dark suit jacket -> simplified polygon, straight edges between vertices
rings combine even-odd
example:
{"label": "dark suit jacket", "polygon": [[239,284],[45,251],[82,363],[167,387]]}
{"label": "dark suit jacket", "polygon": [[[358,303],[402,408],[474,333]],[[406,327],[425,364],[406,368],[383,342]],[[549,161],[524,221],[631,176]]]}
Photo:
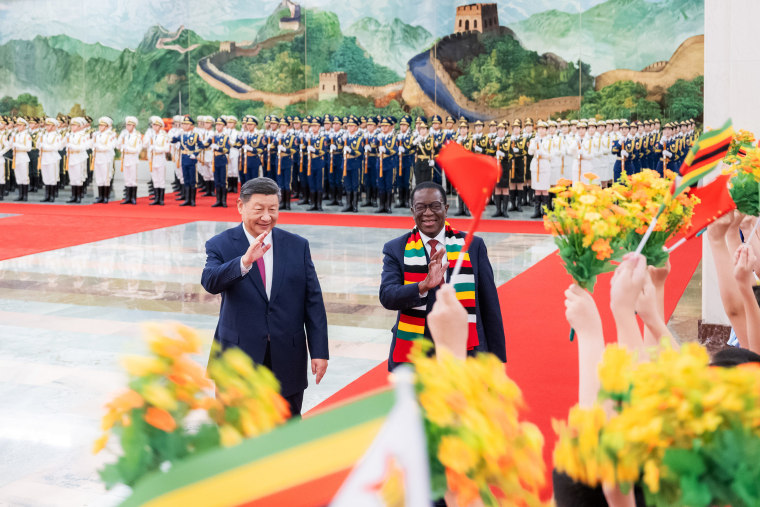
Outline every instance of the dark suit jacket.
{"label": "dark suit jacket", "polygon": [[[493,353],[506,363],[505,337],[499,301],[491,265],[488,259],[486,247],[482,239],[475,236],[469,248],[469,252],[475,279],[475,295],[479,344],[475,350]],[[411,233],[407,233],[402,236],[386,243],[383,249],[383,268],[379,295],[381,303],[386,309],[399,311],[396,322],[392,329],[393,335],[389,359],[389,371],[397,366],[392,357],[396,339],[396,333],[401,311],[425,304],[429,313],[435,301],[436,289],[430,290],[424,299],[420,297],[417,283],[404,285],[404,250]],[[429,329],[426,324],[425,336],[430,337]],[[453,263],[449,269],[449,277],[453,269]]]}
{"label": "dark suit jacket", "polygon": [[277,228],[272,229],[273,255],[271,298],[267,298],[259,270],[255,264],[245,277],[241,277],[240,260],[250,245],[241,224],[210,239],[206,244],[207,258],[201,281],[202,286],[212,294],[222,294],[220,315],[214,338],[224,347],[240,347],[258,364],[263,363],[269,339],[273,372],[280,382],[282,396],[288,396],[304,390],[307,386],[307,347],[312,358],[328,359],[327,318],[319,282],[311,259],[308,240]]}

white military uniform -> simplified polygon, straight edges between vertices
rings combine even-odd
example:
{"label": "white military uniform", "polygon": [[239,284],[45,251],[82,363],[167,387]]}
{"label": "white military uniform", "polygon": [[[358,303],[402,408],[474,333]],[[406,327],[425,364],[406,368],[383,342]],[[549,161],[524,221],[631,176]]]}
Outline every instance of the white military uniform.
{"label": "white military uniform", "polygon": [[94,134],[93,141],[93,146],[94,169],[96,186],[101,187],[109,187],[111,179],[114,155],[114,150],[117,144],[117,137],[115,133],[111,128],[111,124],[110,119],[107,120],[101,119],[99,123],[107,125],[107,129],[102,132],[99,131]]}
{"label": "white military uniform", "polygon": [[566,177],[565,173],[569,171],[569,166],[566,161],[566,142],[565,137],[559,130],[555,135],[551,137],[550,146],[551,174],[550,183],[554,185],[562,178]]}
{"label": "white military uniform", "polygon": [[[235,147],[234,146],[238,139],[240,132],[234,128],[228,128],[227,133],[229,137],[230,148],[227,169],[227,177],[234,178],[239,178],[239,165],[240,149]],[[233,116],[229,119],[235,119]]]}
{"label": "white military uniform", "polygon": [[[87,151],[90,147],[89,142],[89,136],[85,130],[70,133],[66,146],[68,155],[68,171],[70,184],[77,187],[83,185],[84,180],[86,173],[87,155]],[[85,123],[81,118],[73,118],[72,122],[84,127]]]}
{"label": "white military uniform", "polygon": [[152,135],[150,141],[147,154],[154,188],[161,189],[165,189],[166,171],[166,155],[170,150],[171,144],[166,132],[162,129],[156,134],[151,130]]}
{"label": "white military uniform", "polygon": [[[26,127],[23,131],[17,132],[12,136],[11,147],[13,151],[13,156],[12,167],[15,172],[16,180],[17,184],[22,185],[29,185],[29,165],[30,159],[28,153],[32,148],[32,138]],[[25,125],[27,124],[25,120],[18,120]]]}
{"label": "white military uniform", "polygon": [[[38,139],[38,144],[43,185],[56,185],[56,178],[59,166],[60,156],[59,151],[63,145],[63,139],[58,131],[55,129],[50,132],[44,132]],[[57,126],[57,120],[49,118],[45,122],[48,123]]]}
{"label": "white military uniform", "polygon": [[[198,171],[205,182],[213,182],[213,151],[210,147],[201,152],[198,159]],[[202,145],[208,144],[209,139],[213,139],[214,133],[214,128],[199,128],[197,131]],[[214,118],[207,116],[202,116],[198,118],[205,123],[209,122],[214,123]]]}
{"label": "white military uniform", "polygon": [[527,153],[533,157],[530,164],[531,186],[534,190],[539,191],[549,190],[551,183],[552,171],[551,156],[552,138],[546,134],[540,138],[536,135],[530,139]]}
{"label": "white military uniform", "polygon": [[[184,182],[181,166],[180,142],[171,143],[171,154],[173,162],[175,175],[182,186]],[[181,123],[184,118],[181,116],[174,116],[172,126],[168,135],[169,139],[173,139],[182,135]]]}
{"label": "white military uniform", "polygon": [[583,174],[594,171],[594,164],[593,166],[594,155],[591,136],[586,135],[580,138],[569,146],[568,151],[573,157],[573,165],[570,179],[575,183],[579,181],[589,183],[589,180],[583,178]]}
{"label": "white military uniform", "polygon": [[125,129],[121,134],[119,138],[119,144],[122,155],[121,169],[124,174],[125,187],[137,187],[137,169],[140,151],[142,150],[142,136],[137,130],[137,119],[133,117],[127,117],[127,123],[131,123],[135,125],[135,129],[130,133]]}

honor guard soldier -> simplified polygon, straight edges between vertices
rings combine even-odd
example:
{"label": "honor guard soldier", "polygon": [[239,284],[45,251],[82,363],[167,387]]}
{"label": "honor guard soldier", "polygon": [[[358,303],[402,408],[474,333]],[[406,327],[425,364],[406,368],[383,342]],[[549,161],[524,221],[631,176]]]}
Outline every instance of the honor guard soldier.
{"label": "honor guard soldier", "polygon": [[532,118],[526,118],[524,125],[523,132],[525,151],[525,159],[524,163],[525,171],[525,179],[523,189],[521,193],[521,203],[525,206],[532,204],[533,200],[533,190],[531,184],[531,178],[532,176],[530,170],[532,159],[532,155],[529,155],[527,149],[530,143],[530,141],[535,135],[534,130],[534,123]]}
{"label": "honor guard soldier", "polygon": [[[94,177],[95,183],[98,189],[98,197],[94,203],[108,203],[110,195],[110,187],[112,175],[114,156],[114,150],[117,144],[117,137],[115,133],[112,129],[113,121],[110,117],[104,116],[99,119],[98,131],[93,135],[93,161]],[[52,199],[52,186],[51,188],[51,201]],[[44,176],[44,164],[43,166],[43,178]]]}
{"label": "honor guard soldier", "polygon": [[7,138],[7,126],[4,117],[0,116],[0,193],[0,201],[4,200],[5,196],[6,182],[6,173],[7,165],[5,156],[10,150]]}
{"label": "honor guard soldier", "polygon": [[241,178],[241,183],[259,177],[259,172],[261,167],[266,144],[263,132],[257,129],[258,123],[258,119],[252,115],[247,115],[243,120],[246,130],[242,138],[242,142],[243,172]]}
{"label": "honor guard soldier", "polygon": [[329,142],[324,134],[320,132],[321,122],[320,118],[314,117],[310,123],[310,131],[306,141],[306,160],[307,170],[306,174],[308,181],[311,194],[310,197],[312,204],[308,211],[323,211],[322,203],[323,191],[324,165],[324,156],[329,146]]}
{"label": "honor guard soldier", "polygon": [[87,155],[87,150],[89,147],[89,137],[85,131],[86,121],[80,117],[76,117],[71,120],[71,131],[67,143],[67,169],[71,186],[72,194],[67,203],[81,203],[83,192],[83,186],[86,175]]}
{"label": "honor guard soldier", "polygon": [[138,119],[132,115],[125,118],[126,127],[119,137],[119,143],[121,154],[121,171],[123,174],[126,193],[125,197],[121,204],[136,204],[137,184],[137,174],[139,154],[142,149],[142,137],[136,128],[138,124]]}
{"label": "honor guard soldier", "polygon": [[434,168],[434,155],[435,151],[434,142],[428,131],[427,121],[425,117],[418,117],[417,129],[418,133],[418,137],[413,140],[415,155],[414,172],[415,182],[415,186],[424,181],[432,181]]}
{"label": "honor guard soldier", "polygon": [[660,175],[664,175],[665,170],[669,169],[673,171],[673,165],[672,161],[674,156],[673,151],[674,147],[672,137],[672,123],[666,123],[659,141],[655,148],[655,153],[659,158],[656,170]]}
{"label": "honor guard soldier", "polygon": [[627,122],[623,121],[620,127],[620,137],[613,142],[612,151],[616,158],[615,164],[613,168],[614,181],[618,181],[624,171],[628,174],[631,168],[629,159],[631,151],[633,150],[633,141],[629,133],[630,128]]}
{"label": "honor guard soldier", "polygon": [[343,143],[343,184],[347,199],[346,206],[340,211],[345,212],[358,212],[359,202],[359,188],[360,174],[362,170],[363,150],[363,136],[359,129],[359,119],[353,115],[349,115],[346,119]]}
{"label": "honor guard soldier", "polygon": [[506,120],[501,122],[497,126],[496,134],[491,144],[492,144],[497,164],[500,170],[500,175],[495,187],[494,196],[495,211],[492,217],[503,217],[508,218],[507,205],[509,198],[509,175],[508,154],[509,148],[506,142],[509,138],[508,134],[509,124]]}
{"label": "honor guard soldier", "polygon": [[522,120],[516,119],[512,124],[512,133],[507,142],[507,148],[508,162],[510,166],[510,183],[509,200],[508,212],[521,211],[521,204],[520,195],[523,190],[525,179],[525,159],[527,155],[527,147],[525,143],[525,138],[522,134]]}
{"label": "honor guard soldier", "polygon": [[12,161],[12,167],[18,187],[19,193],[15,201],[28,201],[29,172],[29,152],[32,148],[32,139],[27,129],[28,125],[28,121],[19,116],[16,121],[16,133],[12,135],[12,140],[11,144],[13,156]]}
{"label": "honor guard soldier", "polygon": [[303,185],[301,170],[301,141],[304,132],[303,123],[301,117],[297,115],[292,118],[291,124],[292,126],[292,134],[294,138],[294,142],[293,147],[295,151],[293,157],[291,188],[292,198],[301,199],[301,189]]}
{"label": "honor guard soldier", "polygon": [[296,137],[297,147],[295,158],[299,158],[299,175],[301,198],[298,202],[299,205],[311,205],[311,191],[309,185],[309,180],[307,174],[308,169],[307,156],[308,152],[306,148],[310,132],[312,117],[309,115],[302,120],[301,131]]}
{"label": "honor guard soldier", "polygon": [[[230,146],[229,156],[227,170],[227,190],[233,193],[237,193],[238,189],[238,177],[240,170],[240,150],[236,147],[238,140],[239,132],[236,128],[238,120],[235,116],[231,115],[223,117],[226,122],[226,132],[229,138]],[[215,182],[216,185],[216,177]]]}
{"label": "honor guard soldier", "polygon": [[530,217],[534,219],[541,218],[544,214],[544,206],[549,207],[549,202],[548,191],[551,185],[551,174],[552,170],[551,159],[552,138],[546,135],[548,124],[540,120],[537,125],[537,131],[535,136],[531,138],[528,151],[532,158],[530,167],[532,188],[535,193],[534,200],[534,214]]}
{"label": "honor guard soldier", "polygon": [[282,201],[280,204],[280,209],[290,209],[291,182],[292,170],[292,161],[296,151],[296,139],[294,134],[289,130],[290,126],[289,122],[285,117],[279,120],[279,132],[276,138],[277,166],[276,165],[277,182],[281,190]]}
{"label": "honor guard soldier", "polygon": [[366,194],[366,200],[361,207],[370,207],[376,205],[377,184],[378,156],[377,148],[379,144],[377,137],[379,133],[376,130],[378,122],[375,117],[371,116],[366,119],[366,130],[364,136],[364,147],[365,155],[363,180]]}
{"label": "honor guard soldier", "polygon": [[201,115],[196,118],[198,126],[195,130],[199,137],[199,141],[204,148],[198,156],[197,168],[199,177],[199,183],[202,187],[204,191],[203,196],[215,196],[214,159],[213,150],[209,148],[213,141],[215,126],[215,121],[214,117],[206,115]]}
{"label": "honor guard soldier", "polygon": [[200,142],[198,134],[194,130],[195,122],[191,116],[185,116],[182,121],[182,134],[173,138],[171,142],[178,142],[180,145],[181,164],[183,173],[185,201],[179,206],[196,206],[196,169],[197,159],[201,151],[204,147]]}
{"label": "honor guard soldier", "polygon": [[346,126],[347,130],[343,144],[343,183],[347,198],[346,206],[340,211],[344,212],[358,212],[359,198],[359,179],[362,168],[363,154],[363,135],[358,130],[358,118],[352,115],[349,115]]}
{"label": "honor guard soldier", "polygon": [[395,207],[398,208],[405,208],[410,206],[410,193],[411,181],[414,158],[413,136],[410,129],[412,118],[408,115],[404,115],[399,122],[399,131],[397,135],[398,151],[400,160],[398,169],[395,186],[398,192],[398,202]]}
{"label": "honor guard soldier", "polygon": [[392,213],[393,199],[393,184],[394,176],[399,164],[398,155],[398,149],[396,137],[394,129],[395,118],[391,117],[384,117],[380,123],[381,132],[378,137],[378,172],[377,185],[379,194],[378,201],[379,206],[375,213]]}
{"label": "honor guard soldier", "polygon": [[276,181],[277,181],[277,162],[278,158],[277,145],[277,140],[279,125],[279,120],[276,116],[272,115],[270,117],[269,129],[266,134],[267,140],[267,154],[266,161],[265,176]]}
{"label": "honor guard soldier", "polygon": [[215,130],[212,136],[208,140],[205,146],[211,149],[213,158],[213,170],[216,201],[211,207],[227,207],[227,192],[229,191],[228,182],[230,181],[225,179],[228,174],[229,158],[231,143],[229,132],[226,128],[227,123],[223,117],[218,117],[215,123]]}
{"label": "honor guard soldier", "polygon": [[56,174],[57,174],[60,157],[59,150],[63,141],[57,129],[59,122],[54,118],[47,118],[45,122],[45,132],[38,139],[38,144],[40,155],[41,175],[43,184],[45,188],[45,198],[40,202],[54,202],[55,196]]}
{"label": "honor guard soldier", "polygon": [[578,139],[571,144],[569,149],[573,157],[573,164],[571,172],[571,180],[575,183],[583,180],[583,175],[590,172],[593,173],[594,168],[593,163],[594,153],[591,138],[588,134],[588,127],[586,123],[582,121],[577,124]]}
{"label": "honor guard soldier", "polygon": [[149,169],[154,190],[154,200],[148,205],[164,205],[165,193],[166,165],[167,161],[166,154],[169,153],[171,147],[170,140],[164,128],[165,126],[164,122],[160,117],[156,116],[151,118],[151,129],[150,144],[147,148],[147,156],[149,165]]}
{"label": "honor guard soldier", "polygon": [[[171,156],[173,162],[175,175],[172,186],[174,192],[178,192],[182,191],[184,186],[181,165],[181,161],[180,146],[178,142],[176,143],[172,143]],[[181,124],[184,117],[177,115],[172,118],[172,127],[169,132],[169,138],[172,139],[178,138],[182,132]],[[181,194],[179,195],[176,200],[181,200]]]}
{"label": "honor guard soldier", "polygon": [[30,161],[30,182],[29,184],[31,192],[36,192],[38,188],[40,176],[39,154],[38,143],[39,137],[43,131],[42,126],[42,119],[35,117],[30,117],[28,130],[32,140],[32,149],[29,153]]}
{"label": "honor guard soldier", "polygon": [[336,116],[332,116],[331,131],[329,134],[329,152],[328,157],[329,163],[330,187],[332,194],[332,199],[329,205],[338,206],[342,206],[343,179],[342,172],[342,156],[344,133],[342,127],[343,123],[340,117]]}
{"label": "honor guard soldier", "polygon": [[[435,152],[432,159],[435,160],[435,156],[439,153],[441,149],[447,140],[441,126],[442,121],[440,115],[434,115],[431,121],[430,136],[434,139]],[[443,180],[443,172],[438,164],[434,162],[433,180],[435,183],[442,184]]]}

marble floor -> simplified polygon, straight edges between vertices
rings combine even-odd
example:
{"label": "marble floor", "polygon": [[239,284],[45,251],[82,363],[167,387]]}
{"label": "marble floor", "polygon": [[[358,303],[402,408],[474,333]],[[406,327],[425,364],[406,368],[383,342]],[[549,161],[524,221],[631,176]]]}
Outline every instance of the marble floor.
{"label": "marble floor", "polygon": [[[0,506],[61,506],[106,505],[111,501],[99,481],[96,470],[114,457],[107,452],[93,457],[88,450],[97,434],[103,403],[126,382],[117,360],[123,354],[145,352],[140,335],[140,322],[174,320],[193,326],[203,333],[205,349],[196,359],[205,365],[218,314],[219,297],[206,293],[198,282],[205,258],[204,242],[235,223],[197,222],[6,260],[0,262],[0,396],[3,406],[0,419]],[[381,308],[377,297],[382,260],[382,244],[405,231],[399,230],[287,225],[286,229],[309,239],[328,314],[331,360],[323,381],[306,389],[303,409],[308,410],[387,358],[394,313]],[[548,236],[486,233],[484,237],[499,286],[554,251],[554,244]]]}

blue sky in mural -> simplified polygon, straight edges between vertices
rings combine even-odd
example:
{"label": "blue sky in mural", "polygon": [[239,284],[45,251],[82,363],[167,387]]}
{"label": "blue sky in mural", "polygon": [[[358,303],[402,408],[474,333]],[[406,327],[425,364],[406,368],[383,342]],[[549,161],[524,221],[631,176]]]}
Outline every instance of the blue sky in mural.
{"label": "blue sky in mural", "polygon": [[[170,31],[182,25],[194,30],[206,39],[213,40],[225,39],[230,33],[230,22],[247,19],[253,20],[265,18],[278,6],[279,0],[129,0],[0,0],[0,44],[12,39],[28,39],[38,35],[56,35],[62,33],[89,43],[98,42],[119,49],[137,47],[149,26],[159,24]],[[303,0],[302,5],[330,10],[337,13],[344,29],[363,17],[373,17],[383,23],[391,23],[396,16],[409,25],[420,25],[436,36],[446,35],[452,31],[456,6],[473,2],[458,0],[389,0],[377,1],[355,0]],[[589,9],[605,0],[508,0],[498,2],[501,25],[506,25],[522,20],[536,13],[552,9],[568,12]],[[245,36],[246,32],[238,30],[234,33]]]}

